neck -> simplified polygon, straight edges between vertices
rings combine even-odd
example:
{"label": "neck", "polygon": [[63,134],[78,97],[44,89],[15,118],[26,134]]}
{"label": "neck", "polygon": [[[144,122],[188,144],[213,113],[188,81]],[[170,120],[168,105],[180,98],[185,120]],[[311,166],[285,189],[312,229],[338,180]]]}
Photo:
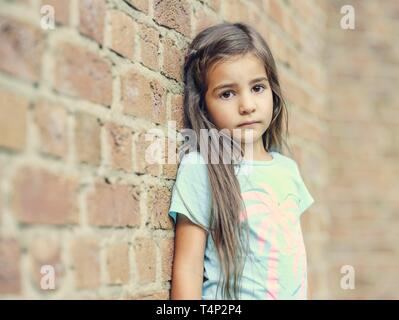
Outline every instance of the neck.
{"label": "neck", "polygon": [[[268,151],[266,151],[264,147],[261,139],[259,139],[257,143],[243,146],[244,150],[245,154],[244,155],[244,159],[246,160],[265,161],[272,160],[273,158]],[[246,151],[251,150],[252,148],[252,155],[251,152],[245,152]]]}

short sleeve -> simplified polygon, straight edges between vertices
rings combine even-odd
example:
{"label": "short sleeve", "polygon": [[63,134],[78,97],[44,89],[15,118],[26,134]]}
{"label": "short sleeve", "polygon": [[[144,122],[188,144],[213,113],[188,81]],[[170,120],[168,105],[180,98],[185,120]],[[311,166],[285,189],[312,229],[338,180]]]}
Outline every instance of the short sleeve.
{"label": "short sleeve", "polygon": [[183,214],[194,223],[200,226],[209,232],[211,207],[211,203],[210,184],[208,174],[207,166],[199,152],[194,151],[185,155],[181,161],[177,173],[176,180],[173,186],[172,193],[171,202],[169,210],[169,216],[173,218],[175,225],[177,220],[177,213]]}
{"label": "short sleeve", "polygon": [[297,164],[295,162],[294,169],[295,174],[294,172],[295,181],[300,199],[299,206],[300,211],[299,214],[300,215],[311,206],[314,202],[314,200],[303,180]]}

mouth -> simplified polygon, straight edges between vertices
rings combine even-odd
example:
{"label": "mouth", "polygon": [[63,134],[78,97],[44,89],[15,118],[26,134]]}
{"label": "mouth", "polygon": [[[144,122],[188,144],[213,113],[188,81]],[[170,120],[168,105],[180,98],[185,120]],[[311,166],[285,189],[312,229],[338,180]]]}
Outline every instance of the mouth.
{"label": "mouth", "polygon": [[244,122],[238,125],[238,127],[250,127],[260,123],[260,121],[247,121],[249,122]]}

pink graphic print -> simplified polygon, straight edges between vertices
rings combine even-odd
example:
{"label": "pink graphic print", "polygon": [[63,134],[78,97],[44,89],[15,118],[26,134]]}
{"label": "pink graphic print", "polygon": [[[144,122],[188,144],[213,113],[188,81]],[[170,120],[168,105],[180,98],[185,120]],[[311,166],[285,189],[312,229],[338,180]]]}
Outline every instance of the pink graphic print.
{"label": "pink graphic print", "polygon": [[[247,215],[248,219],[255,216],[260,216],[260,224],[257,231],[258,237],[258,254],[263,254],[265,249],[265,244],[267,241],[270,245],[267,265],[268,273],[266,284],[267,291],[266,295],[266,299],[277,299],[278,297],[280,288],[278,274],[278,268],[279,258],[281,254],[293,256],[293,267],[292,272],[298,277],[299,263],[302,256],[305,255],[302,236],[297,215],[298,205],[291,197],[280,203],[277,196],[271,187],[265,183],[258,184],[264,190],[250,190],[242,193],[243,199],[246,205]],[[305,288],[306,275],[301,275],[301,289]],[[244,209],[240,216],[240,220],[244,221]],[[254,200],[258,202],[248,205],[248,200]]]}

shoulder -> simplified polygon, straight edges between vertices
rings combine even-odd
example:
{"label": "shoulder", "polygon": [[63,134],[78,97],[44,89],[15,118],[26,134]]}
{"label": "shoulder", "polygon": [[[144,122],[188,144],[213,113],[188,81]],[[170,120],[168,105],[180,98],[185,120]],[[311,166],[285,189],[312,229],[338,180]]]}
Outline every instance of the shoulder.
{"label": "shoulder", "polygon": [[198,179],[203,180],[207,179],[208,173],[208,169],[205,161],[202,155],[197,151],[192,151],[182,156],[180,161],[178,169],[177,178],[186,178],[187,180],[191,179],[198,180]]}
{"label": "shoulder", "polygon": [[297,162],[291,157],[283,154],[277,151],[272,151],[272,155],[277,158],[279,162],[285,166],[286,166],[291,169],[296,169],[297,167]]}
{"label": "shoulder", "polygon": [[206,164],[204,159],[200,152],[196,151],[192,151],[188,153],[183,155],[180,161],[180,165],[201,165],[205,166]]}

